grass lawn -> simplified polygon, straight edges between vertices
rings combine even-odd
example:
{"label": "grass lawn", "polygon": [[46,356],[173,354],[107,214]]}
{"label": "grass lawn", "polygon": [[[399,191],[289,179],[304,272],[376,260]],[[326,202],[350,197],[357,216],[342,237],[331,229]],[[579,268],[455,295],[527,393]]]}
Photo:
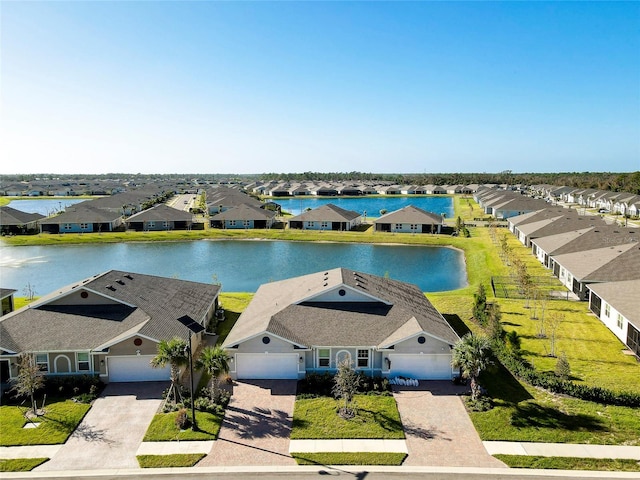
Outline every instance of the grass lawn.
{"label": "grass lawn", "polygon": [[522,456],[512,455],[493,455],[498,459],[512,468],[554,469],[573,470],[623,471],[634,472],[640,472],[640,464],[637,460],[625,459],[608,459],[586,458],[558,457]]}
{"label": "grass lawn", "polygon": [[141,468],[160,468],[183,467],[192,467],[206,455],[199,453],[197,454],[182,454],[160,455],[140,455],[136,457]]}
{"label": "grass lawn", "polygon": [[175,424],[176,412],[156,414],[148,428],[143,441],[185,441],[208,440],[215,440],[219,432],[223,417],[211,413],[196,411],[196,417],[198,428],[197,432],[190,429],[180,431]]}
{"label": "grass lawn", "polygon": [[351,452],[338,452],[336,453],[292,453],[291,455],[299,465],[387,465],[398,466],[402,464],[407,455],[403,453],[393,453]]}
{"label": "grass lawn", "polygon": [[32,470],[38,466],[49,460],[48,458],[22,458],[18,459],[0,459],[0,472],[27,472]]}
{"label": "grass lawn", "polygon": [[297,399],[295,403],[291,439],[338,439],[342,438],[395,439],[404,439],[404,434],[399,414],[394,398],[390,396],[356,395],[355,400],[358,413],[355,418],[348,420],[342,418],[336,413],[340,403],[331,397],[323,397],[308,399]]}
{"label": "grass lawn", "polygon": [[216,332],[219,336],[217,342],[217,344],[221,345],[242,312],[248,305],[253,297],[253,294],[249,293],[220,293],[219,300],[225,313],[225,320],[217,325]]}
{"label": "grass lawn", "polygon": [[41,422],[37,428],[23,428],[27,421],[23,414],[26,408],[9,405],[0,406],[0,424],[2,428],[0,432],[0,446],[17,446],[47,444],[59,444],[64,443],[88,411],[91,405],[78,403],[69,400],[61,401],[49,400],[45,407],[46,413],[34,421]]}

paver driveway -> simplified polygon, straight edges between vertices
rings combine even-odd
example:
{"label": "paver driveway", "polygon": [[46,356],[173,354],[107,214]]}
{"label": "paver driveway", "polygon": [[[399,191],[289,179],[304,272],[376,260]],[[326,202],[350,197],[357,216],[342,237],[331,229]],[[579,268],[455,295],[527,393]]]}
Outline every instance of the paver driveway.
{"label": "paver driveway", "polygon": [[76,430],[51,460],[38,467],[36,471],[53,470],[71,470],[125,468],[139,468],[135,455],[146,431],[161,402],[162,391],[169,385],[165,382],[142,382],[140,383],[114,383],[107,385],[102,394],[96,401]]}
{"label": "paver driveway", "polygon": [[197,466],[264,465],[297,465],[288,452],[297,381],[293,380],[256,380],[254,381],[239,381],[234,384],[232,397],[224,418],[219,435],[211,451]]}
{"label": "paver driveway", "polygon": [[416,466],[455,466],[478,467],[506,467],[503,463],[489,455],[483,445],[472,423],[458,394],[465,391],[467,387],[457,387],[446,381],[421,381],[419,387],[394,386],[394,396],[396,400],[405,431],[407,445],[409,454],[403,465]]}

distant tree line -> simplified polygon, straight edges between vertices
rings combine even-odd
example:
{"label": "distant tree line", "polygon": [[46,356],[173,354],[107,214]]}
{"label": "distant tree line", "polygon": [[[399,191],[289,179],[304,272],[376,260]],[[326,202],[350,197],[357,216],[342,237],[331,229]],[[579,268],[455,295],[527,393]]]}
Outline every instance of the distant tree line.
{"label": "distant tree line", "polygon": [[533,185],[542,184],[627,192],[640,194],[640,171],[624,173],[606,172],[521,173],[517,173],[507,170],[497,173],[418,173],[414,174],[357,172],[318,172],[242,174],[133,174],[113,173],[98,175],[75,174],[71,175],[41,174],[2,175],[2,183],[51,179],[82,180],[135,180],[139,182],[167,181],[192,184],[202,182],[245,182],[257,180],[266,181],[270,180],[291,181],[331,181],[354,182],[363,181],[386,182],[398,184],[437,185],[500,184],[516,184]]}

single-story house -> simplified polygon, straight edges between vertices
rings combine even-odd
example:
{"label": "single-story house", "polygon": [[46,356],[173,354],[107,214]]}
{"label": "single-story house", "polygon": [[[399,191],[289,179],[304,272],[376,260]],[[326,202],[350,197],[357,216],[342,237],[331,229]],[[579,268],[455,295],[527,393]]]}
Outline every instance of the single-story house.
{"label": "single-story house", "polygon": [[275,220],[276,212],[271,210],[264,209],[253,205],[242,204],[224,211],[210,218],[210,226],[213,228],[242,229],[271,228]]}
{"label": "single-story house", "polygon": [[[188,330],[178,319],[187,315],[205,328],[213,317],[218,305],[219,286],[182,280],[112,270],[57,290],[22,308],[0,317],[0,367],[12,378],[17,375],[17,356],[22,353],[32,354],[41,370],[48,375],[70,375],[87,374],[98,375],[104,382],[132,382],[169,380],[169,368],[153,369],[149,363],[157,352],[157,343],[177,336],[188,340]],[[202,333],[191,336],[194,352],[202,337]]]}
{"label": "single-story house", "polygon": [[451,379],[458,372],[451,367],[452,347],[460,339],[447,321],[433,306],[417,286],[391,279],[341,268],[334,269],[261,285],[248,306],[240,316],[224,342],[223,346],[231,357],[231,377],[238,379],[303,379],[307,373],[335,372],[339,363],[344,360],[350,361],[356,370],[371,376],[403,376],[419,379]]}
{"label": "single-story house", "polygon": [[0,233],[3,235],[11,235],[32,233],[37,233],[39,230],[38,222],[46,217],[43,215],[36,213],[28,213],[6,206],[2,206],[0,209]]}
{"label": "single-story house", "polygon": [[126,221],[127,228],[137,231],[155,231],[178,230],[188,230],[192,228],[193,224],[193,214],[189,212],[171,207],[165,204],[158,204],[148,209],[128,217]]}
{"label": "single-story house", "polygon": [[348,231],[361,224],[362,220],[361,214],[355,211],[344,209],[333,204],[329,203],[312,210],[304,212],[301,214],[290,218],[288,221],[289,228],[295,229],[314,230],[325,230]]}
{"label": "single-story house", "polygon": [[96,208],[91,201],[87,201],[66,207],[65,211],[58,215],[44,219],[40,221],[40,231],[43,233],[78,233],[109,232],[117,230],[123,223],[122,214],[101,208]]}
{"label": "single-story house", "polygon": [[441,215],[429,212],[414,206],[409,205],[396,211],[385,214],[374,221],[375,231],[405,233],[440,233],[443,225],[443,219]]}
{"label": "single-story house", "polygon": [[637,296],[640,289],[640,280],[629,280],[627,281],[611,282],[589,285],[589,308],[640,360],[640,310],[638,306]]}

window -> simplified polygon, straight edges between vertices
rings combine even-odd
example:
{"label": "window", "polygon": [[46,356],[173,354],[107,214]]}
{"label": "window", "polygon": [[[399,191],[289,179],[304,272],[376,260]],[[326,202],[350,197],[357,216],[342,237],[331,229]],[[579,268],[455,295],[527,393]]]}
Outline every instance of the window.
{"label": "window", "polygon": [[81,229],[88,229],[88,223],[80,223],[80,225],[79,225]]}
{"label": "window", "polygon": [[89,359],[89,354],[85,352],[86,353],[77,353],[77,362],[78,366],[77,367],[78,371],[88,371],[90,370]]}
{"label": "window", "polygon": [[48,372],[49,370],[48,360],[48,356],[45,352],[40,354],[36,354],[36,364],[38,368],[41,372]]}
{"label": "window", "polygon": [[411,230],[414,231],[418,230],[418,225],[416,224],[411,224],[410,227]]}
{"label": "window", "polygon": [[310,221],[309,223],[308,221],[308,227],[310,228],[315,227],[315,223],[314,221]]}
{"label": "window", "polygon": [[246,228],[250,227],[251,221],[249,220],[244,220],[243,223],[244,227]]}
{"label": "window", "polygon": [[322,368],[328,368],[330,365],[330,349],[319,349],[318,352],[318,366]]}
{"label": "window", "polygon": [[71,224],[67,223],[63,224],[63,229],[66,230],[71,230],[72,228]]}
{"label": "window", "polygon": [[163,228],[168,229],[170,228],[170,222],[168,221],[164,221],[163,224]]}
{"label": "window", "polygon": [[369,351],[365,349],[358,349],[357,354],[357,367],[360,368],[365,368],[369,366]]}
{"label": "window", "polygon": [[393,227],[397,230],[401,230],[403,228],[402,224],[395,224],[395,227]]}
{"label": "window", "polygon": [[617,327],[621,329],[623,328],[623,317],[619,312],[617,315]]}
{"label": "window", "polygon": [[608,319],[610,316],[610,306],[609,304],[605,304],[605,315]]}
{"label": "window", "polygon": [[236,226],[236,220],[229,220],[229,226]]}
{"label": "window", "polygon": [[323,221],[322,223],[321,221],[321,228],[328,228],[328,223],[327,221]]}
{"label": "window", "polygon": [[147,225],[148,225],[148,228],[154,228],[155,226],[155,222],[153,221],[149,221]]}

